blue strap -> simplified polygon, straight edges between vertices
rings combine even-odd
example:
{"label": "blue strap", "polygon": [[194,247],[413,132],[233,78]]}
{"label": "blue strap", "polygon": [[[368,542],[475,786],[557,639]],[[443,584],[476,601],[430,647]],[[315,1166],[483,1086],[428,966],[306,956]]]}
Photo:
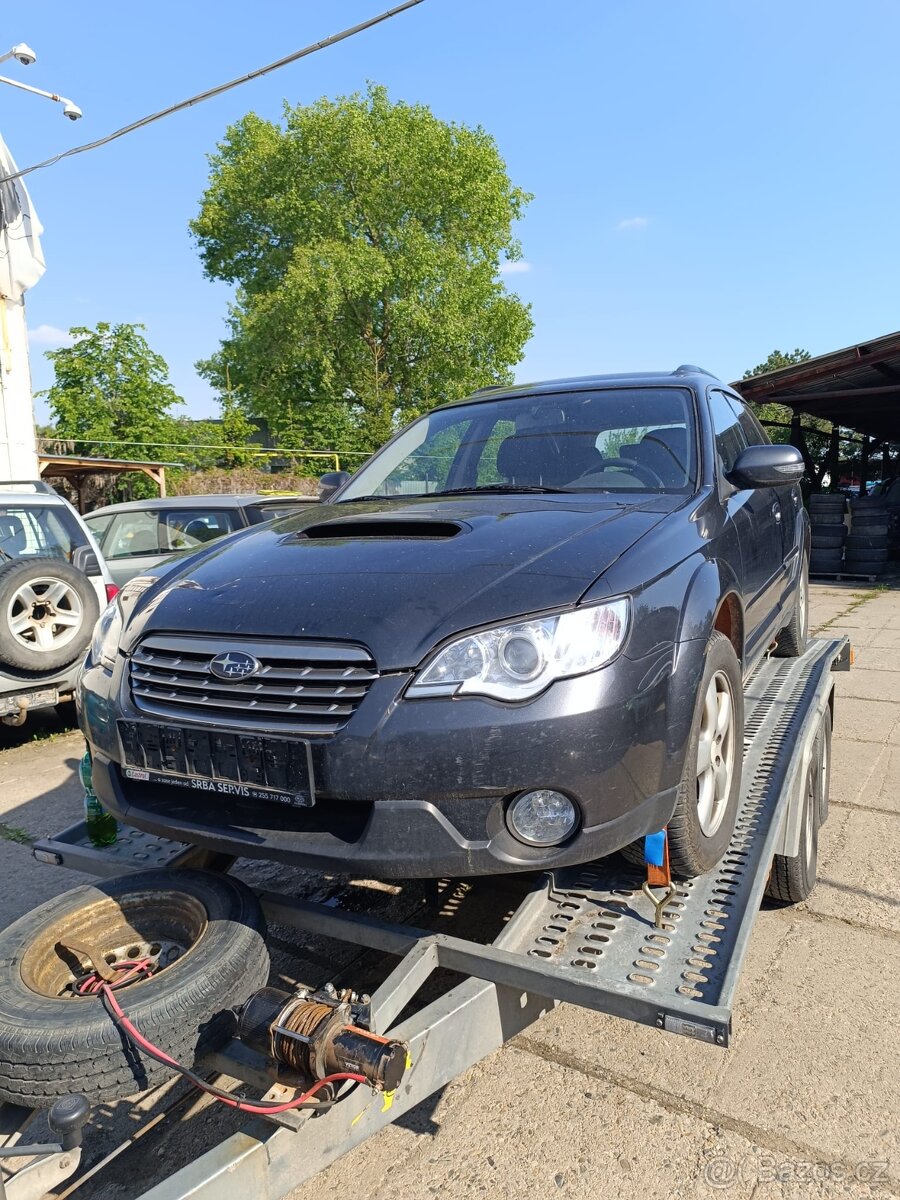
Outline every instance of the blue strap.
{"label": "blue strap", "polygon": [[646,862],[659,868],[663,868],[666,831],[664,829],[654,833],[646,835],[644,842],[644,857]]}

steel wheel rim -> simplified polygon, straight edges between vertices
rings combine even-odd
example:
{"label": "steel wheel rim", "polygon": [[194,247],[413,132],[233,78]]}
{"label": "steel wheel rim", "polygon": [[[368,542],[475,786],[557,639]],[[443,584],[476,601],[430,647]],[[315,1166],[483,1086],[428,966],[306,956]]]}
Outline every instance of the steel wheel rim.
{"label": "steel wheel rim", "polygon": [[701,831],[707,837],[712,837],[721,826],[729,801],[735,761],[734,714],[734,697],[730,680],[723,671],[717,671],[710,680],[703,698],[697,753],[697,814]]}
{"label": "steel wheel rim", "polygon": [[82,602],[75,588],[64,580],[49,575],[25,582],[14,593],[8,604],[6,618],[7,626],[18,644],[30,650],[45,653],[63,648],[77,636],[83,622],[84,611]]}
{"label": "steel wheel rim", "polygon": [[[22,981],[28,989],[45,998],[82,1002],[70,989],[74,979],[93,970],[92,959],[66,948],[67,938],[72,937],[95,948],[107,963],[124,959],[149,958],[153,963],[154,977],[191,953],[203,938],[208,927],[207,910],[197,898],[177,890],[177,880],[170,889],[142,892],[137,885],[134,892],[114,897],[101,897],[48,923],[34,938],[21,957],[20,970]],[[144,980],[129,986],[129,991],[143,988]]]}

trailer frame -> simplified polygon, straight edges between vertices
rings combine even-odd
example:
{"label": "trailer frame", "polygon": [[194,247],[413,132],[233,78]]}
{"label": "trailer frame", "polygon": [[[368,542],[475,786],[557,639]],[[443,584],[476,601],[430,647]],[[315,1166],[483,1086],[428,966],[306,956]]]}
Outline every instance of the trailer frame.
{"label": "trailer frame", "polygon": [[[563,1001],[726,1048],[729,1041],[734,1000],[754,923],[775,855],[790,858],[806,852],[803,813],[810,783],[828,788],[821,765],[825,722],[833,720],[835,671],[850,669],[851,653],[847,638],[814,639],[801,659],[765,659],[745,684],[745,734],[740,806],[734,834],[722,861],[706,875],[678,884],[657,928],[651,903],[641,892],[642,871],[617,857],[543,873],[495,940],[487,945],[407,925],[391,923],[269,891],[257,891],[267,919],[302,931],[388,954],[400,960],[371,996],[371,1029],[409,1043],[411,1065],[399,1089],[386,1095],[358,1087],[326,1113],[257,1118],[143,1194],[143,1200],[219,1200],[243,1187],[251,1196],[277,1200],[454,1079]],[[106,876],[149,867],[190,865],[197,849],[129,830],[110,851],[91,848],[81,823],[33,847],[38,860]],[[236,1041],[204,1060],[209,1067],[259,1087],[278,1083],[271,1064]],[[465,976],[464,981],[398,1023],[398,1019],[432,973],[442,967]],[[0,1150],[16,1141],[10,1107],[0,1104]],[[9,1198],[31,1194],[15,1191],[15,1176],[6,1184]]]}

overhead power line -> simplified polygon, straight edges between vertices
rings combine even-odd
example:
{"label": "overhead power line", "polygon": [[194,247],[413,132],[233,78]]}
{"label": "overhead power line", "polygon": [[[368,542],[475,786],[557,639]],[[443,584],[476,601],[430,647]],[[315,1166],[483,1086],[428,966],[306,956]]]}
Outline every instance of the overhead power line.
{"label": "overhead power line", "polygon": [[99,148],[141,128],[254,80],[367,30],[423,2],[423,0],[404,0],[406,1],[364,21],[296,51],[249,73],[194,95],[189,98],[133,122],[97,140],[70,148],[47,159],[0,178],[0,184],[21,178],[35,171],[51,166],[69,157]]}

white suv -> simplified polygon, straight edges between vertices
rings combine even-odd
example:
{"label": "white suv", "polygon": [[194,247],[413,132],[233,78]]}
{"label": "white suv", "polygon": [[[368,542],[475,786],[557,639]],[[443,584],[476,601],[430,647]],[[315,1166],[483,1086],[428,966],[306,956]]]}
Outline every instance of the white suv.
{"label": "white suv", "polygon": [[0,719],[4,724],[21,725],[30,710],[53,705],[70,696],[99,613],[115,595],[116,589],[94,538],[74,508],[45,481],[0,482]]}

